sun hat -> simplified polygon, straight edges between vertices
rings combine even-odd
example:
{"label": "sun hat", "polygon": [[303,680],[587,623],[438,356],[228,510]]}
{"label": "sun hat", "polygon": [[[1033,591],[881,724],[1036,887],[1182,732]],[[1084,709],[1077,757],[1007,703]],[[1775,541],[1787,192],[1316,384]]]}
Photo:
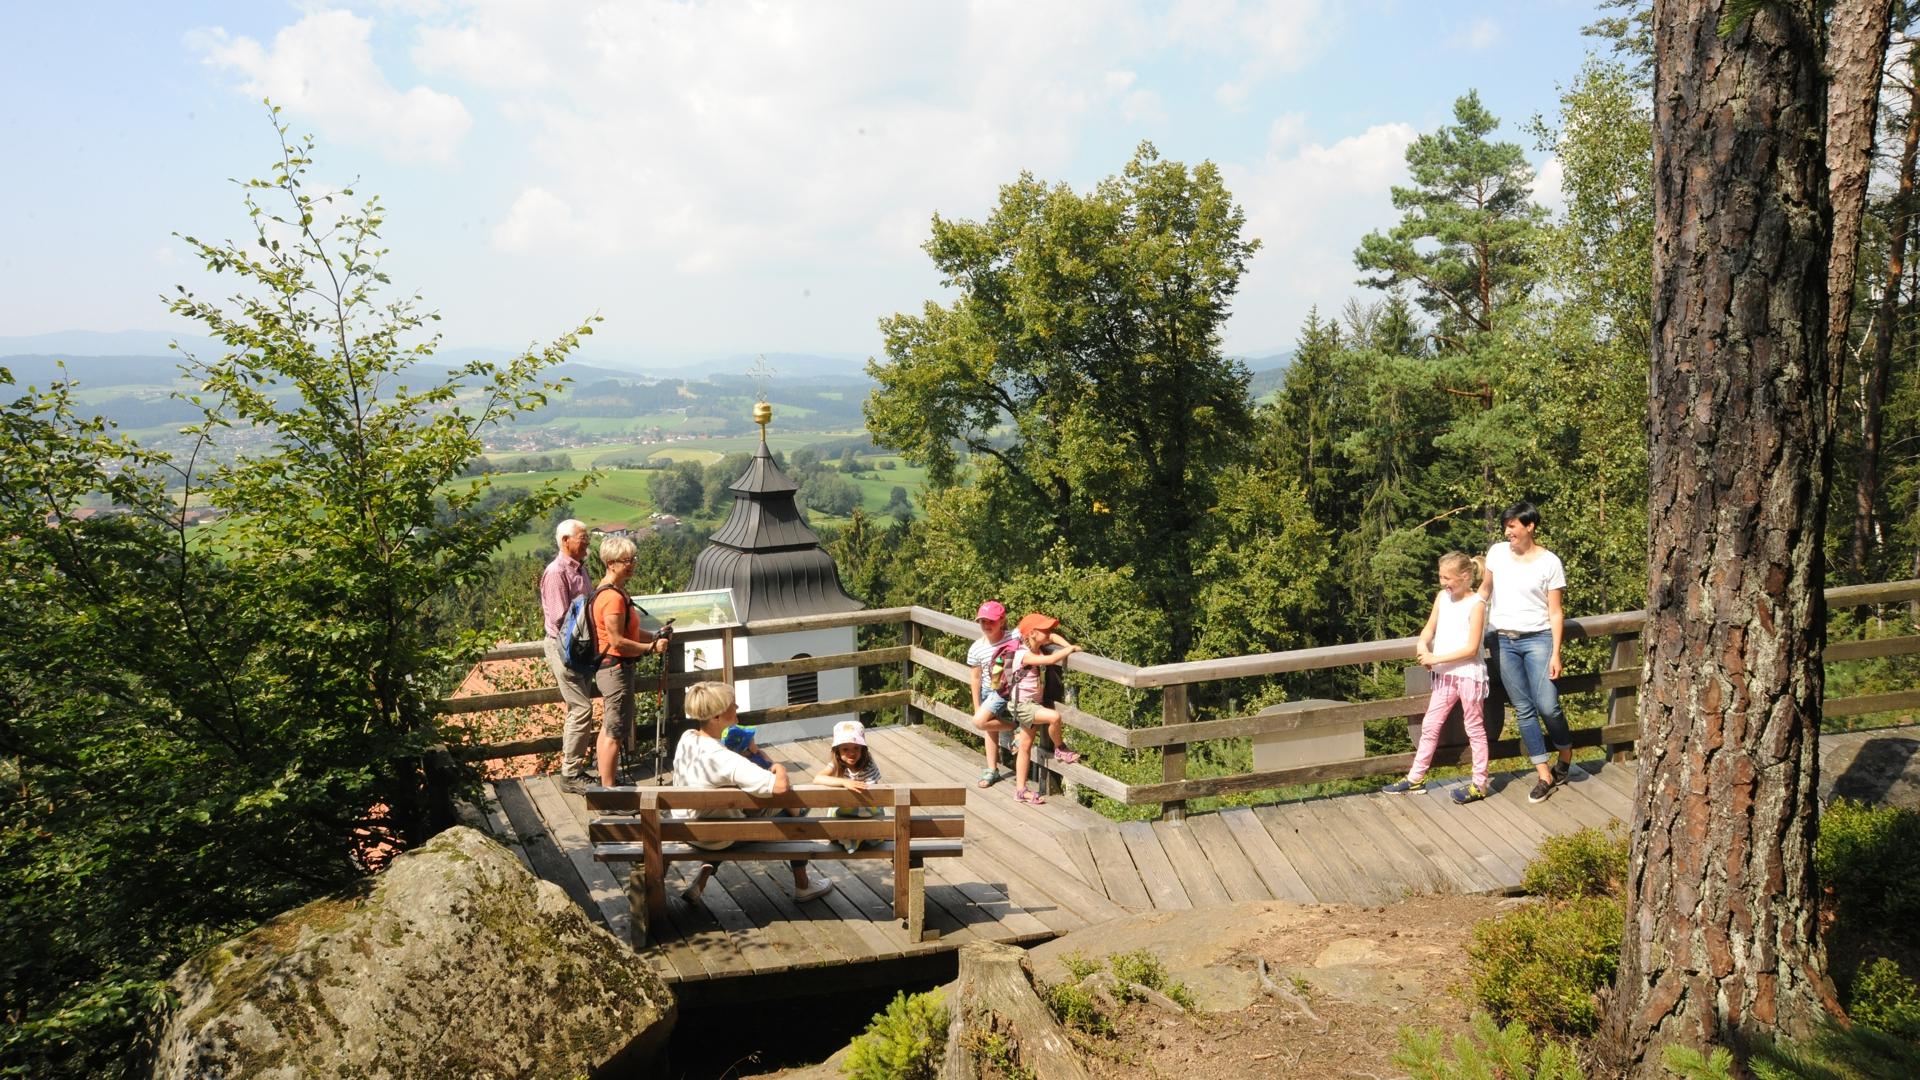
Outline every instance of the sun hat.
{"label": "sun hat", "polygon": [[1035,631],[1045,631],[1049,632],[1059,627],[1059,619],[1037,612],[1033,612],[1022,617],[1017,626],[1017,632],[1022,636]]}
{"label": "sun hat", "polygon": [[976,613],[975,621],[991,620],[996,621],[1004,619],[1006,612],[1005,605],[996,600],[988,600],[980,605]]}
{"label": "sun hat", "polygon": [[853,744],[865,746],[866,742],[863,723],[856,720],[845,720],[834,724],[831,745],[836,748],[842,745]]}
{"label": "sun hat", "polygon": [[755,740],[757,728],[751,726],[739,725],[728,725],[723,734],[723,744],[727,749],[742,755],[746,755]]}

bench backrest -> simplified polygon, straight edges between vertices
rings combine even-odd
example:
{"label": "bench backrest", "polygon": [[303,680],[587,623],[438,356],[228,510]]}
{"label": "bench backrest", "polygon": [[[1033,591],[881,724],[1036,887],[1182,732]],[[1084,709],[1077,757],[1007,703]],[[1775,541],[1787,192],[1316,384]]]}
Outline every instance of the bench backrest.
{"label": "bench backrest", "polygon": [[[964,807],[967,789],[956,786],[922,785],[876,785],[860,793],[837,787],[800,786],[779,795],[758,796],[736,789],[649,787],[588,790],[586,797],[588,808],[600,815],[589,824],[589,839],[594,844],[631,843],[810,840],[883,840],[958,839],[964,834],[964,818],[958,814],[936,816],[915,810],[940,807]],[[677,819],[663,817],[663,812],[770,809],[857,809],[891,810],[891,818],[772,817]]]}

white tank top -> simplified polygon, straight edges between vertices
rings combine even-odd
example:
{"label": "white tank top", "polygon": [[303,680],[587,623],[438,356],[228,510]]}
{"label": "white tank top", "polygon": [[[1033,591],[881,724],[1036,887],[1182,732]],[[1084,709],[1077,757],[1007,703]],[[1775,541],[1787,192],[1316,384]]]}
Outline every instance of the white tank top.
{"label": "white tank top", "polygon": [[[1470,591],[1461,599],[1455,600],[1443,589],[1437,596],[1438,615],[1432,651],[1437,654],[1456,652],[1470,643],[1471,620],[1475,606],[1484,602],[1477,592]],[[1437,664],[1432,670],[1435,675],[1445,674],[1477,681],[1486,681],[1487,671],[1482,657],[1478,651],[1473,655],[1463,659]]]}

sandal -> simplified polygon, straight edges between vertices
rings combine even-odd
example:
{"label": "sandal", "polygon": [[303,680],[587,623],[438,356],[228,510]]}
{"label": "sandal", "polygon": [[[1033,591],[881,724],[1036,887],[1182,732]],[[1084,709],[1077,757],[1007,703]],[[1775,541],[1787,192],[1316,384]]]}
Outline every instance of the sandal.
{"label": "sandal", "polygon": [[1043,805],[1046,801],[1044,796],[1023,787],[1016,794],[1017,801],[1030,805]]}
{"label": "sandal", "polygon": [[1054,761],[1060,764],[1074,764],[1079,760],[1080,756],[1077,752],[1063,747],[1056,749],[1052,756]]}
{"label": "sandal", "polygon": [[982,769],[977,782],[977,787],[984,789],[989,788],[1001,779],[1001,775],[997,769]]}

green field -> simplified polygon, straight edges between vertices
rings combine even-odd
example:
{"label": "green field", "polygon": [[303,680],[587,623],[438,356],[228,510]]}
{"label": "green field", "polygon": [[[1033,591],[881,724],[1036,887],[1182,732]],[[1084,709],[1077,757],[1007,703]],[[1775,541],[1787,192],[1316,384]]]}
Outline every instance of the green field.
{"label": "green field", "polygon": [[[510,460],[534,454],[567,453],[575,465],[582,468],[592,467],[604,458],[645,453],[649,456],[676,461],[695,460],[705,464],[717,461],[727,453],[751,452],[757,448],[760,438],[756,435],[692,439],[680,438],[669,441],[631,441],[538,451],[499,451],[483,455],[490,462]],[[826,440],[850,437],[859,432],[770,433],[767,441],[771,448],[791,454],[794,450]]]}

